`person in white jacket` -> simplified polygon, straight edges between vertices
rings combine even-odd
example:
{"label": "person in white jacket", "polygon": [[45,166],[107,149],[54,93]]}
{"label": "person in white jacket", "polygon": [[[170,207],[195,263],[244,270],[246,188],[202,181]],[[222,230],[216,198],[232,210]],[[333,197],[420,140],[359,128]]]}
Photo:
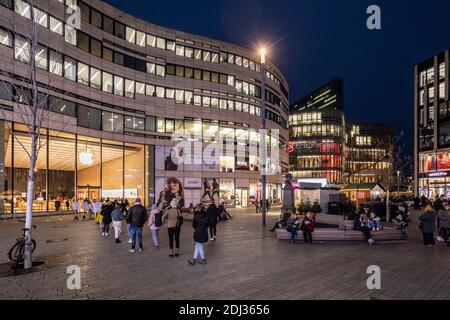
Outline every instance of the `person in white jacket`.
{"label": "person in white jacket", "polygon": [[158,225],[156,217],[157,214],[160,214],[160,212],[156,205],[152,205],[152,208],[150,214],[148,225],[150,229],[154,248],[159,250],[159,230],[161,226],[158,226]]}

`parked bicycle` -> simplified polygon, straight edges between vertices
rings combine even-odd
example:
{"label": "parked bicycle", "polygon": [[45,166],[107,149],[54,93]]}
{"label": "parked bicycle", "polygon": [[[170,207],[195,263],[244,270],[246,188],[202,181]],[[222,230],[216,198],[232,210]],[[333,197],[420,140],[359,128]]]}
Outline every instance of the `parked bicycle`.
{"label": "parked bicycle", "polygon": [[[16,239],[16,242],[9,251],[8,254],[9,260],[13,262],[15,264],[14,275],[18,269],[19,264],[24,262],[25,249],[28,238],[27,235],[28,228],[22,228],[23,232],[22,236]],[[36,247],[36,242],[35,240],[31,238],[31,250],[32,254],[35,251]],[[35,227],[37,226],[33,225],[33,229],[37,228]],[[20,220],[18,221],[25,222],[21,220]]]}

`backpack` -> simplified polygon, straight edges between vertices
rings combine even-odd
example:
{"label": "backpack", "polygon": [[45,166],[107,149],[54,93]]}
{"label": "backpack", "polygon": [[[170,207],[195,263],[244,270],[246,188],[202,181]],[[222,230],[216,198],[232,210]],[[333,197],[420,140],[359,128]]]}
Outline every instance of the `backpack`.
{"label": "backpack", "polygon": [[181,210],[178,210],[178,214],[176,226],[177,229],[181,228],[182,224],[183,226],[184,220],[184,219],[182,215],[181,214]]}
{"label": "backpack", "polygon": [[154,221],[155,228],[156,227],[161,227],[163,225],[162,218],[162,214],[161,212],[157,212],[156,214],[155,212],[154,218],[155,216]]}

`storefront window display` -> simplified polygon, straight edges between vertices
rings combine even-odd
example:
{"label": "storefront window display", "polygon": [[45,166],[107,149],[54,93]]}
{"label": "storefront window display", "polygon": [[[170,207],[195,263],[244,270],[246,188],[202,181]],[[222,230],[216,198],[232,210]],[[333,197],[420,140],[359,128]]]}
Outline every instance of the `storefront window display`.
{"label": "storefront window display", "polygon": [[[110,141],[50,130],[45,130],[42,135],[41,144],[35,171],[35,192],[33,204],[33,211],[38,212],[75,209],[74,201],[84,199],[100,201],[102,197],[114,199],[126,197],[133,204],[135,197],[141,197],[148,206],[154,198],[153,168],[154,154],[153,146],[148,146]],[[31,140],[27,134],[25,126],[18,124],[6,124],[0,121],[0,143],[5,147],[0,149],[0,179],[2,189],[0,189],[0,214],[22,213],[26,211],[26,195],[28,176],[29,160],[25,150],[30,151]],[[11,129],[15,131],[15,137],[11,133]],[[66,200],[70,206],[66,208]]]}
{"label": "storefront window display", "polygon": [[145,196],[145,153],[144,146],[135,144],[125,144],[125,156],[124,158],[125,162],[124,183],[125,197],[130,203],[134,203],[135,199],[138,197],[144,200]]}
{"label": "storefront window display", "polygon": [[220,179],[219,183],[220,185],[220,193],[219,191],[220,199],[226,204],[224,205],[234,206],[235,204],[234,180],[232,179]]}
{"label": "storefront window display", "polygon": [[[108,198],[115,199],[125,197],[123,188],[124,184],[124,156],[125,154],[123,144],[124,143],[107,140],[102,140],[102,198],[104,199]],[[127,196],[131,198],[134,190],[127,190]]]}
{"label": "storefront window display", "polygon": [[[11,134],[7,141],[13,142],[8,144],[5,157],[5,169],[11,173],[6,175],[12,177],[12,189],[4,192],[11,194],[12,198],[13,206],[15,212],[25,212],[27,208],[27,190],[28,176],[30,164],[29,155],[31,151],[31,139],[28,133],[28,128],[24,125],[16,124],[13,126],[14,134],[14,140]],[[47,211],[47,151],[46,130],[42,130],[38,144],[39,147],[38,158],[36,162],[34,176],[34,184],[35,190],[33,200],[33,211],[38,212]]]}

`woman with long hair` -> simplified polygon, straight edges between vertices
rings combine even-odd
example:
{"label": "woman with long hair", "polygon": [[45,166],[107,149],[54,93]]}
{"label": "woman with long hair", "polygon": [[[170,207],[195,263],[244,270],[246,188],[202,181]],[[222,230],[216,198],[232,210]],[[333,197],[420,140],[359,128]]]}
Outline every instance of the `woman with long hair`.
{"label": "woman with long hair", "polygon": [[[163,212],[162,220],[166,227],[167,227],[169,239],[169,257],[179,257],[180,238],[181,226],[183,222],[183,219],[181,215],[181,210],[184,206],[184,193],[182,185],[178,179],[172,177],[167,180],[168,189],[167,188],[161,192],[157,205],[160,212]],[[173,243],[175,239],[175,253]]]}

